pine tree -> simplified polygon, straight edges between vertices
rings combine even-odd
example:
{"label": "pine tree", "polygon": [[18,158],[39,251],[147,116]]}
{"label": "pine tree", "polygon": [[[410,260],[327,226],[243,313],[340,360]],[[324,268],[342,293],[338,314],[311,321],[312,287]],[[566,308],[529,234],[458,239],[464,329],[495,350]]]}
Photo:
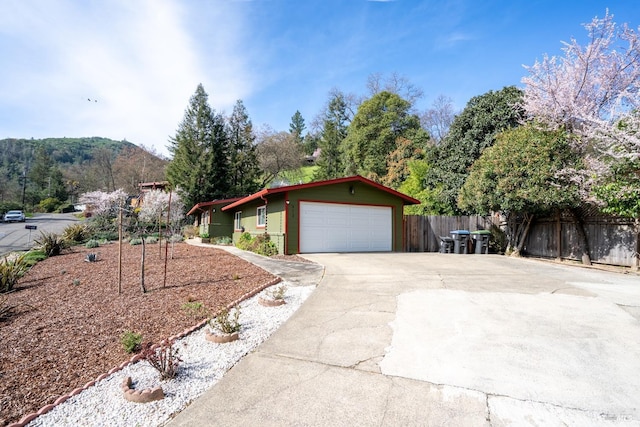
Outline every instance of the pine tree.
{"label": "pine tree", "polygon": [[314,178],[317,179],[329,179],[341,177],[345,174],[341,159],[341,145],[347,134],[348,119],[346,99],[342,93],[338,93],[333,96],[327,107],[323,121],[323,128],[319,145],[321,152],[317,163],[319,167]]}
{"label": "pine tree", "polygon": [[290,128],[290,132],[298,144],[302,144],[303,140],[303,133],[306,127],[305,122],[304,124],[304,119],[301,114],[297,109],[291,119]]}
{"label": "pine tree", "polygon": [[228,196],[229,188],[229,141],[222,116],[216,115],[214,110],[208,105],[208,95],[200,83],[190,101],[189,105],[174,137],[170,139],[169,150],[173,153],[173,158],[167,169],[167,177],[172,186],[180,191],[186,206],[189,208],[199,202],[207,201]]}
{"label": "pine tree", "polygon": [[260,172],[257,159],[253,126],[242,100],[238,100],[228,121],[228,131],[230,146],[230,170],[229,174],[230,182],[230,195],[239,196],[250,194],[258,190],[258,180]]}

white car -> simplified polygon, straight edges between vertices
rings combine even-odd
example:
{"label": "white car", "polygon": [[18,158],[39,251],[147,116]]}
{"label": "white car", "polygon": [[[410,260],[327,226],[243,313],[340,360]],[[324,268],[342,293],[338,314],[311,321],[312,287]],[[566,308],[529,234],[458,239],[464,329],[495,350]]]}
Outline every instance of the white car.
{"label": "white car", "polygon": [[25,216],[22,210],[10,210],[5,214],[3,218],[4,222],[10,222],[14,221],[19,222],[25,222]]}

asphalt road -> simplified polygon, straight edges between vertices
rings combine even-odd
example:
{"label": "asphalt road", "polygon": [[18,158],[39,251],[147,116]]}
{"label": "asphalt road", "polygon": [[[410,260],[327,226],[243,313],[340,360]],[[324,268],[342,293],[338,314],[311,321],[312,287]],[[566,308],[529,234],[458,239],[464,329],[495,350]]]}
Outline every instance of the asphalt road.
{"label": "asphalt road", "polygon": [[[41,232],[55,233],[59,234],[69,225],[79,221],[72,213],[63,214],[46,213],[44,214],[37,214],[32,218],[27,218],[26,223],[8,223],[0,222],[0,256],[16,251],[25,251],[30,249],[34,245],[33,241],[39,237]],[[37,226],[36,230],[28,230],[24,226]]]}

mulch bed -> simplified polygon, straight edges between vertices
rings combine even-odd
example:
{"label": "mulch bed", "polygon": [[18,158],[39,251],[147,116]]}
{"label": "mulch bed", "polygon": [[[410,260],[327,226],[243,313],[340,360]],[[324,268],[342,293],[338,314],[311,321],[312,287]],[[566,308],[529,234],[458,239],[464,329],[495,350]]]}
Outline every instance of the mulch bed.
{"label": "mulch bed", "polygon": [[[93,249],[76,247],[62,255],[46,259],[33,267],[9,296],[9,305],[22,304],[11,319],[0,323],[0,426],[13,422],[83,385],[132,357],[123,350],[121,338],[125,331],[141,332],[144,342],[157,342],[177,334],[208,317],[204,312],[196,316],[183,305],[188,302],[201,302],[210,315],[247,293],[273,280],[275,276],[239,258],[219,249],[196,247],[181,243],[175,244],[172,259],[170,247],[166,283],[164,287],[164,249],[157,244],[146,245],[145,270],[146,293],[142,293],[140,280],[142,247],[123,244],[122,279],[122,292],[118,294],[118,243]],[[98,262],[85,262],[86,253],[98,253]]]}

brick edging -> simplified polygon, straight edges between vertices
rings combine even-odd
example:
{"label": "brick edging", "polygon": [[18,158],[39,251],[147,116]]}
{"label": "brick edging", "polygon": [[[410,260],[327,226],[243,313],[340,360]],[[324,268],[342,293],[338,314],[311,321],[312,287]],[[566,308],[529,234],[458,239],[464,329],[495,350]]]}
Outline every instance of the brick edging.
{"label": "brick edging", "polygon": [[[98,382],[134,363],[142,359],[142,355],[138,353],[126,361],[104,373],[99,376],[94,380],[87,383],[83,386],[75,389],[69,393],[61,396],[55,400],[53,404],[49,404],[44,406],[35,412],[24,416],[16,423],[9,424],[7,427],[24,427],[39,416],[47,413],[70,398],[79,394],[83,391],[94,385]],[[226,305],[224,309],[219,310],[213,317],[217,316],[223,310],[229,310],[235,306],[261,292],[265,289],[282,281],[281,277],[276,277],[275,279],[248,292],[232,302]],[[161,344],[174,341],[184,337],[204,327],[210,321],[206,319],[180,333],[151,346],[153,350],[157,349]]]}

